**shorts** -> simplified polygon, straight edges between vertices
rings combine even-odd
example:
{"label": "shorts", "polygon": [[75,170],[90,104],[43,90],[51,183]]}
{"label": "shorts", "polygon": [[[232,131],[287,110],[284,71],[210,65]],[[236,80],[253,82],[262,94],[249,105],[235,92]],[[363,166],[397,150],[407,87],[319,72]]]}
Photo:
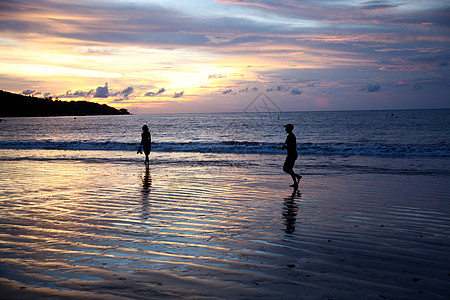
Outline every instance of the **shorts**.
{"label": "shorts", "polygon": [[284,171],[288,171],[293,170],[294,165],[297,158],[298,157],[291,157],[287,156],[283,168]]}

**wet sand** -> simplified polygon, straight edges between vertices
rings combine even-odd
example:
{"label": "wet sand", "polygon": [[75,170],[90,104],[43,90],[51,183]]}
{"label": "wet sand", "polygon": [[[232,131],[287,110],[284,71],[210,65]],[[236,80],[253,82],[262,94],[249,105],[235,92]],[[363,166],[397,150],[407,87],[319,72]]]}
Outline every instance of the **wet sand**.
{"label": "wet sand", "polygon": [[450,205],[447,177],[392,174],[306,174],[297,193],[289,187],[289,176],[272,166],[261,168],[240,165],[239,159],[217,162],[213,156],[210,162],[191,162],[184,156],[185,165],[164,159],[163,154],[156,154],[148,171],[141,163],[124,160],[106,162],[99,159],[67,160],[60,159],[1,161],[0,224],[0,288],[4,299],[81,299],[258,299],[449,299],[450,293]]}

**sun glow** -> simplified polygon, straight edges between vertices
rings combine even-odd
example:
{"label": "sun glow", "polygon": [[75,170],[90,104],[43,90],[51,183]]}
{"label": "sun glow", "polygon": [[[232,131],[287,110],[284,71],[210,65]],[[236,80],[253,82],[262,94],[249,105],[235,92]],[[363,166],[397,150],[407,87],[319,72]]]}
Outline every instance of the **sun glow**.
{"label": "sun glow", "polygon": [[232,68],[219,67],[210,65],[197,65],[184,70],[177,71],[166,73],[164,77],[165,77],[169,84],[168,85],[169,88],[196,88],[207,85],[217,85],[213,82],[219,79],[224,80],[230,79],[238,71]]}

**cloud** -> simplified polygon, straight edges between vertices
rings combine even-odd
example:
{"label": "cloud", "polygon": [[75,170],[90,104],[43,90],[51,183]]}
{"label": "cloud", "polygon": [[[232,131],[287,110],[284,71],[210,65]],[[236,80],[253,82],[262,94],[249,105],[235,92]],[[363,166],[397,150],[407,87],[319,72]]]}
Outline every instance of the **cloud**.
{"label": "cloud", "polygon": [[131,86],[127,88],[122,91],[121,94],[125,97],[123,98],[128,99],[128,96],[134,92],[133,86],[132,88]]}
{"label": "cloud", "polygon": [[107,98],[109,97],[109,93],[108,82],[107,84],[106,82],[104,87],[97,87],[94,97],[95,98]]}
{"label": "cloud", "polygon": [[[127,100],[129,99],[129,95],[133,93],[134,93],[134,91],[133,87],[130,86],[123,90],[111,93],[110,91],[109,96],[115,97],[119,96],[123,96],[123,99],[119,99],[120,101]],[[118,100],[117,98],[116,100]]]}
{"label": "cloud", "polygon": [[381,90],[381,86],[377,83],[373,84],[367,84],[367,86],[360,89],[360,91],[366,91],[370,93],[373,92],[377,92]]}
{"label": "cloud", "polygon": [[422,86],[419,84],[414,84],[412,87],[412,88],[414,91],[418,91],[418,90],[422,89]]}
{"label": "cloud", "polygon": [[397,5],[393,5],[388,3],[384,1],[369,1],[362,3],[362,9],[371,10],[382,10],[386,9],[395,8],[399,6]]}
{"label": "cloud", "polygon": [[218,79],[227,78],[227,76],[222,74],[210,74],[212,75],[208,75],[208,79]]}
{"label": "cloud", "polygon": [[[78,90],[74,92],[71,91],[71,90],[67,90],[65,94],[61,94],[56,96],[58,98],[85,98],[92,97],[93,93],[94,95],[94,90],[86,91]],[[45,93],[44,96],[47,97],[52,94],[50,93]]]}
{"label": "cloud", "polygon": [[184,95],[184,91],[182,91],[178,93],[176,91],[175,94],[174,93],[173,98],[179,98],[183,96]]}
{"label": "cloud", "polygon": [[22,91],[22,94],[25,95],[29,95],[33,94],[36,90],[27,89],[27,90]]}
{"label": "cloud", "polygon": [[161,94],[165,92],[167,90],[164,88],[159,89],[157,92],[155,92],[151,91],[146,93],[145,96],[148,97],[156,96]]}
{"label": "cloud", "polygon": [[74,97],[88,97],[92,95],[94,91],[93,90],[87,91],[89,92],[86,92],[79,90],[74,93],[73,94]]}
{"label": "cloud", "polygon": [[301,95],[302,93],[302,91],[297,89],[292,89],[290,92],[291,95]]}

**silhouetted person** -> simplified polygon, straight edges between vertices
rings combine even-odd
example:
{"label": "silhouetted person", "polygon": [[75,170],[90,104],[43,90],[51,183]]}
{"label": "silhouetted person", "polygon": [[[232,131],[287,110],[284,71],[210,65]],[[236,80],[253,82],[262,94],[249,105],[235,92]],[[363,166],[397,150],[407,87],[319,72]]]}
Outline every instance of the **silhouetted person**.
{"label": "silhouetted person", "polygon": [[149,129],[147,125],[145,125],[142,127],[142,131],[143,131],[141,135],[142,136],[140,145],[138,151],[138,153],[142,153],[142,148],[143,148],[145,156],[145,164],[148,165],[149,165],[149,156],[151,149],[151,135],[149,131]]}
{"label": "silhouetted person", "polygon": [[283,126],[288,134],[285,143],[282,148],[282,150],[287,149],[287,156],[283,167],[283,171],[287,173],[292,177],[294,184],[290,186],[297,190],[298,184],[302,176],[294,172],[293,169],[295,162],[298,156],[297,149],[296,141],[296,137],[293,133],[294,126],[292,124],[288,124]]}

